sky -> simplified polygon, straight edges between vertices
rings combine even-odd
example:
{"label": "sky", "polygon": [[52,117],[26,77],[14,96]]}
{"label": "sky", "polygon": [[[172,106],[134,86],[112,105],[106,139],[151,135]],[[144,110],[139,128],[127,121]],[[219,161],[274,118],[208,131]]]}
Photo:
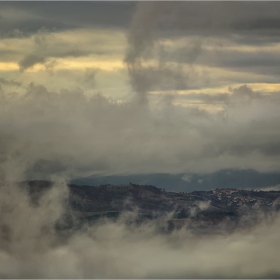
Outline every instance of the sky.
{"label": "sky", "polygon": [[251,169],[261,172],[280,172],[279,93],[279,46],[280,2],[107,2],[0,2],[0,9],[0,142],[0,177],[5,180],[31,178],[35,179],[62,176],[70,179],[94,174],[185,173],[210,173],[225,169]]}

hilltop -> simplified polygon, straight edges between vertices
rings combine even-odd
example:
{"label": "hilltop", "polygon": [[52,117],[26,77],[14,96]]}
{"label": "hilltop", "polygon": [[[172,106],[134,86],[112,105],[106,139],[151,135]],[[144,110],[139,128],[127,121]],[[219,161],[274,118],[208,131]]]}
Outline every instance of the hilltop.
{"label": "hilltop", "polygon": [[[123,212],[135,212],[139,221],[151,220],[164,217],[171,213],[168,223],[172,228],[181,226],[188,222],[188,225],[202,225],[203,228],[211,227],[218,225],[222,222],[228,223],[232,226],[237,226],[239,221],[247,214],[250,213],[251,217],[247,222],[246,226],[254,225],[259,219],[257,213],[261,212],[269,214],[280,210],[280,191],[256,191],[233,189],[218,189],[207,191],[179,192],[169,192],[151,185],[139,185],[131,183],[123,185],[107,185],[93,186],[68,184],[69,194],[67,206],[69,213],[83,223],[91,223],[96,221],[103,217],[115,219],[119,217]],[[48,181],[29,181],[21,184],[28,188],[32,203],[39,203],[40,196],[52,186],[52,183]]]}

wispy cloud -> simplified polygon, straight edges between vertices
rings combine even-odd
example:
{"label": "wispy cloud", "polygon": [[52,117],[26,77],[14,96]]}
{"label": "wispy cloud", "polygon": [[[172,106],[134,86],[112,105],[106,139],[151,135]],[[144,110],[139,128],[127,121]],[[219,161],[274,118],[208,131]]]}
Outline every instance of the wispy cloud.
{"label": "wispy cloud", "polygon": [[[23,189],[11,184],[1,185],[0,192],[1,208],[0,231],[0,274],[2,278],[172,278],[278,278],[280,274],[278,259],[279,251],[276,245],[279,241],[279,216],[271,216],[270,221],[262,220],[260,211],[258,224],[250,229],[239,229],[230,233],[226,231],[226,224],[221,224],[219,233],[212,233],[196,235],[190,228],[188,223],[181,229],[170,232],[160,231],[159,228],[164,226],[168,219],[143,223],[139,225],[135,222],[135,212],[123,213],[117,221],[101,220],[92,226],[85,226],[80,229],[58,231],[58,225],[63,226],[67,202],[67,189],[63,180],[56,179],[54,186],[41,197],[37,206],[30,203],[27,193]],[[253,217],[249,214],[243,217],[245,222]],[[68,219],[72,214],[68,212]],[[75,218],[71,220],[75,223]]]}

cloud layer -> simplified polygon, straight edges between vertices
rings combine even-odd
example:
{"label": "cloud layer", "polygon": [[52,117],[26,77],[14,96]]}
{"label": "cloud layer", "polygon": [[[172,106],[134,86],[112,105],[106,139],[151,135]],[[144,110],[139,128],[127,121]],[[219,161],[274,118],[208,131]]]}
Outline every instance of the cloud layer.
{"label": "cloud layer", "polygon": [[[212,172],[227,168],[251,168],[260,171],[279,171],[279,109],[279,92],[277,88],[275,58],[278,54],[277,44],[269,41],[265,44],[251,46],[250,42],[240,42],[248,30],[262,35],[265,30],[274,31],[273,26],[263,19],[270,17],[272,21],[279,5],[258,3],[142,3],[136,5],[120,4],[118,13],[130,14],[132,22],[128,30],[114,17],[107,23],[112,27],[116,22],[118,29],[108,28],[100,18],[96,22],[72,20],[75,26],[54,30],[43,26],[25,35],[21,29],[16,32],[17,36],[3,36],[1,46],[5,59],[3,69],[16,66],[16,79],[14,70],[2,72],[6,74],[1,79],[0,131],[1,135],[1,177],[6,180],[19,180],[25,178],[48,178],[54,175],[64,176],[68,179],[95,173],[109,174],[166,172],[171,173]],[[12,23],[51,17],[43,8],[46,4],[27,10],[27,4],[19,4],[12,10],[13,4],[5,3],[3,9],[10,12],[11,18],[3,17],[6,27],[13,28]],[[61,17],[57,14],[51,15],[64,22],[73,11],[75,4],[70,4]],[[99,4],[95,7],[105,14],[109,12],[108,4]],[[87,14],[86,7],[95,3],[81,5],[81,16]],[[244,8],[251,6],[255,13],[244,14]],[[236,27],[236,20],[249,23]],[[54,3],[59,10],[66,4]],[[202,36],[207,29],[209,37]],[[113,37],[115,44],[108,44]],[[126,30],[127,46],[124,40]]]}
{"label": "cloud layer", "polygon": [[[2,92],[0,109],[1,153],[1,162],[2,178],[8,180],[28,178],[49,178],[53,175],[63,175],[69,178],[97,173],[109,174],[128,173],[144,173],[165,172],[169,173],[192,172],[212,172],[227,168],[251,168],[260,171],[279,171],[279,97],[278,93],[268,96],[260,92],[255,92],[246,85],[233,89],[226,93],[214,96],[205,94],[192,96],[184,95],[173,96],[170,100],[154,94],[149,100],[149,106],[141,107],[133,98],[129,101],[120,103],[109,99],[98,93],[89,98],[80,90],[52,92],[42,86],[31,84],[24,94]],[[215,111],[175,105],[177,99],[195,98],[194,102],[199,102],[210,107],[217,104],[221,107]]]}
{"label": "cloud layer", "polygon": [[[53,187],[42,196],[38,205],[31,205],[24,189],[11,184],[1,185],[0,190],[1,200],[0,239],[0,278],[209,278],[279,278],[279,250],[275,244],[279,244],[279,216],[272,216],[250,229],[239,229],[231,233],[222,230],[225,225],[221,224],[219,233],[210,232],[200,235],[195,234],[189,229],[188,224],[180,230],[176,230],[170,233],[160,233],[155,221],[138,225],[133,222],[135,218],[134,213],[125,213],[116,221],[102,220],[93,226],[86,226],[79,230],[58,232],[56,225],[64,215],[67,198],[67,189],[64,182],[58,180]],[[243,222],[246,223],[253,218],[248,215]]]}
{"label": "cloud layer", "polygon": [[207,3],[185,2],[162,2],[132,3],[120,2],[116,3],[86,2],[79,5],[79,13],[77,13],[77,3],[43,3],[33,6],[28,3],[14,3],[2,2],[1,6],[0,51],[0,70],[6,80],[13,80],[26,86],[30,82],[38,81],[48,88],[52,83],[52,89],[58,90],[62,87],[69,89],[73,86],[79,86],[92,95],[92,88],[81,79],[87,68],[99,69],[98,81],[95,85],[104,95],[119,99],[126,99],[127,94],[131,94],[131,89],[137,92],[136,97],[143,103],[146,98],[146,92],[157,90],[164,91],[188,90],[194,88],[200,90],[231,86],[260,83],[264,84],[269,92],[269,84],[278,82],[278,74],[277,61],[279,60],[278,17],[280,7],[278,2],[265,3],[257,2],[248,3],[242,2],[211,2]]}

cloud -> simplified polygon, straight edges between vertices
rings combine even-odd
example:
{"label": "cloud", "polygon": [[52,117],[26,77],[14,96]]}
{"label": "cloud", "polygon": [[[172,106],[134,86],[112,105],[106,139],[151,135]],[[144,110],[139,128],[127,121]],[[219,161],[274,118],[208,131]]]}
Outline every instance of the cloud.
{"label": "cloud", "polygon": [[0,78],[0,84],[6,85],[17,86],[17,87],[21,86],[21,83],[13,80],[9,80],[2,78]]}
{"label": "cloud", "polygon": [[94,84],[95,80],[95,77],[98,70],[93,68],[88,68],[85,70],[84,81],[85,83],[90,84]]}
{"label": "cloud", "polygon": [[44,65],[47,71],[52,71],[57,64],[58,64],[58,58],[79,57],[87,56],[92,52],[85,50],[81,50],[77,48],[74,48],[66,44],[60,39],[55,37],[55,35],[49,32],[46,28],[42,28],[32,37],[33,41],[33,52],[24,56],[25,57],[18,62],[21,71],[31,68],[37,64],[41,64]]}
{"label": "cloud", "polygon": [[[248,3],[204,3],[146,3],[140,4],[110,3],[106,4],[84,3],[81,8],[81,13],[75,15],[76,3],[68,4],[44,3],[32,8],[29,4],[20,3],[16,4],[2,4],[4,23],[7,28],[2,35],[0,52],[1,60],[6,63],[13,63],[13,70],[18,63],[33,60],[35,55],[40,61],[46,60],[24,71],[30,73],[28,81],[39,80],[46,85],[53,83],[51,75],[43,78],[44,72],[53,73],[62,69],[73,69],[81,71],[75,78],[77,86],[81,81],[80,77],[85,68],[98,67],[111,72],[124,67],[122,60],[128,62],[127,69],[130,74],[129,83],[125,87],[131,86],[134,92],[145,92],[134,95],[140,100],[154,90],[180,90],[194,88],[224,86],[230,84],[237,84],[258,82],[277,83],[278,70],[277,65],[277,60],[279,56],[276,40],[275,29],[235,30],[231,24],[240,20],[260,20],[264,18],[274,18],[279,8],[277,2],[270,4]],[[44,21],[56,20],[70,25],[64,28],[44,25]],[[125,31],[129,45],[125,54]],[[8,72],[12,68],[1,64],[1,68]],[[95,13],[99,15],[90,20],[89,13]],[[110,4],[117,9],[115,13],[110,12]],[[69,16],[77,18],[75,22],[69,23]],[[126,27],[131,17],[133,21],[130,29]],[[122,79],[127,81],[126,73],[122,71]],[[119,19],[123,24],[116,22],[123,14],[126,19]],[[24,29],[18,26],[25,21]],[[112,28],[114,20],[118,28]],[[133,17],[133,8],[136,12]],[[111,84],[109,79],[106,85]],[[126,94],[129,90],[123,89]],[[20,79],[25,80],[26,75]],[[56,10],[52,15],[51,10]],[[11,80],[16,77],[11,75]],[[107,20],[108,24],[103,23]]]}
{"label": "cloud", "polygon": [[[278,103],[279,99],[277,91],[268,95],[262,92],[254,91],[247,85],[234,87],[227,92],[210,95],[205,93],[188,95],[179,93],[179,89],[188,89],[190,82],[197,79],[196,68],[205,54],[207,47],[200,37],[185,39],[177,46],[168,41],[160,28],[161,21],[169,21],[169,16],[180,12],[180,4],[150,2],[137,5],[128,37],[128,48],[125,57],[134,91],[138,97],[138,103],[148,105],[143,108],[129,97],[121,100],[105,92],[88,98],[88,93],[81,90],[84,85],[87,90],[95,85],[95,70],[86,70],[82,63],[83,74],[71,74],[79,83],[76,88],[65,73],[68,90],[53,90],[59,81],[53,70],[58,68],[61,58],[68,55],[85,56],[93,51],[101,51],[107,44],[109,35],[118,35],[116,42],[117,49],[113,56],[120,56],[124,50],[120,33],[110,32],[103,37],[100,30],[91,36],[91,30],[81,29],[79,33],[68,32],[56,33],[42,28],[30,40],[6,41],[4,43],[21,42],[31,47],[19,62],[22,71],[41,63],[52,75],[48,80],[40,73],[31,77],[28,73],[22,73],[23,77],[39,78],[45,82],[45,86],[31,85],[26,89],[22,87],[12,94],[13,98],[4,89],[2,97],[6,109],[1,113],[1,130],[3,147],[1,162],[5,170],[12,170],[13,165],[23,176],[47,177],[54,171],[72,177],[101,172],[109,174],[120,173],[187,172],[210,172],[225,168],[252,168],[261,171],[279,171]],[[162,97],[150,94],[151,90],[168,91],[173,95]],[[85,47],[76,45],[77,39],[89,38]],[[240,6],[233,4],[226,7],[222,4],[210,4],[228,10],[230,6],[237,10]],[[202,10],[201,4],[185,4],[195,10]],[[103,81],[108,88],[113,82]],[[4,173],[12,177],[12,171]],[[107,52],[112,52],[109,45]],[[227,79],[223,84],[229,83]]]}
{"label": "cloud", "polygon": [[154,71],[152,68],[148,68],[148,73],[142,64],[143,56],[147,50],[153,46],[154,41],[154,37],[153,32],[156,27],[158,19],[162,13],[165,3],[157,2],[152,2],[146,3],[140,2],[137,6],[135,14],[134,14],[129,34],[128,35],[128,49],[124,61],[127,65],[128,69],[131,79],[131,83],[134,89],[138,95],[140,103],[147,104],[147,92],[151,87],[150,83],[153,83],[153,76],[150,80],[150,74]]}
{"label": "cloud", "polygon": [[37,64],[43,64],[45,63],[45,59],[46,58],[35,55],[32,54],[25,57],[18,63],[21,71],[23,71],[27,69],[32,67]]}
{"label": "cloud", "polygon": [[[116,28],[116,27],[124,29],[129,28],[132,14],[134,9],[143,10],[143,14],[147,15],[147,24],[154,20],[152,15],[156,18],[158,13],[161,13],[162,6],[171,4],[166,3],[158,3],[142,4],[122,2],[114,3],[85,2],[78,5],[75,3],[41,3],[35,6],[23,2],[19,3],[1,3],[2,19],[2,23],[1,28],[7,30],[19,29],[31,32],[36,32],[43,27],[60,31],[84,27],[93,26]],[[243,31],[255,29],[259,35],[265,35],[260,32],[265,29],[275,29],[280,8],[278,2],[265,3],[257,2],[253,3],[237,2],[230,3],[216,2],[199,3],[193,2],[182,2],[174,4],[172,8],[167,8],[168,12],[161,15],[161,19],[155,19],[158,22],[160,29],[170,36],[176,35],[179,33],[193,32],[214,35],[226,36],[225,32],[233,32],[241,34]],[[170,34],[170,27],[173,31],[176,27],[175,33]],[[271,38],[267,38],[269,43]],[[76,12],[79,7],[79,13]]]}
{"label": "cloud", "polygon": [[[218,232],[209,230],[209,233],[196,234],[192,225],[187,222],[182,229],[169,232],[163,229],[170,217],[143,223],[139,225],[135,220],[137,213],[131,212],[124,213],[115,221],[103,219],[94,224],[74,229],[63,228],[67,210],[68,216],[75,226],[75,216],[67,207],[68,192],[64,181],[57,178],[53,187],[48,190],[42,195],[37,204],[30,203],[26,188],[10,184],[1,184],[0,191],[1,208],[0,221],[0,274],[2,278],[152,278],[278,278],[280,274],[278,259],[279,251],[276,245],[279,241],[279,215],[271,216],[265,220],[263,215],[259,212],[259,222],[255,226],[227,231],[227,222],[217,225]],[[243,222],[252,220],[252,214],[246,214]]]}
{"label": "cloud", "polygon": [[[1,133],[0,166],[5,175],[5,180],[14,180],[26,178],[42,179],[57,174],[69,179],[98,173],[109,174],[173,173],[212,172],[227,168],[250,168],[263,172],[279,171],[279,135],[278,108],[280,100],[278,95],[264,96],[246,86],[234,89],[229,93],[225,93],[226,101],[222,110],[211,113],[205,110],[162,102],[160,95],[149,102],[149,108],[142,108],[132,99],[126,102],[117,102],[99,94],[89,97],[85,95],[81,89],[67,90],[52,92],[42,86],[30,84],[24,94],[14,92],[12,96],[2,90],[0,110],[0,129]],[[213,100],[209,100],[208,106],[212,106]],[[202,95],[205,104],[208,98]]]}
{"label": "cloud", "polygon": [[[189,80],[190,73],[186,72],[178,61],[175,65],[169,64],[169,60],[166,57],[166,46],[160,40],[160,35],[158,35],[158,24],[163,16],[170,13],[174,9],[175,3],[168,2],[140,2],[137,6],[132,22],[130,30],[127,37],[128,41],[128,46],[124,61],[127,66],[131,84],[140,104],[147,104],[147,96],[149,91],[157,89],[162,89],[171,88],[174,90],[187,88]],[[192,65],[200,53],[201,47],[201,42],[199,39],[188,54],[189,59],[188,63]],[[190,72],[194,72],[192,68],[189,68]]]}
{"label": "cloud", "polygon": [[[3,50],[0,50],[0,55],[5,63],[13,64],[17,63],[21,71],[27,70],[33,67],[32,71],[25,71],[30,73],[33,72],[33,76],[41,76],[44,74],[39,70],[45,70],[50,73],[60,70],[67,70],[73,73],[73,69],[82,71],[86,68],[100,68],[106,71],[116,72],[123,68],[122,57],[125,46],[124,36],[121,32],[112,30],[92,29],[85,29],[63,32],[54,32],[43,28],[29,38],[17,38],[3,39]],[[7,67],[2,66],[3,70],[8,72]],[[8,52],[6,46],[11,46]],[[43,80],[47,80],[45,76]],[[76,78],[81,75],[78,74]]]}
{"label": "cloud", "polygon": [[259,189],[256,191],[280,191],[280,185],[275,185],[277,186],[271,186]]}
{"label": "cloud", "polygon": [[[17,4],[9,3],[1,3],[0,7],[1,11],[1,19],[0,33],[2,37],[10,38],[17,37],[17,35],[28,37],[34,35],[43,28],[53,31],[59,32],[84,28],[94,27],[105,28],[124,29],[129,26],[131,14],[136,3],[128,3],[124,2],[112,3],[85,2],[78,5],[75,3],[59,3],[55,2],[46,4],[44,3],[34,6],[27,3],[22,2]],[[13,32],[17,30],[20,32]],[[79,11],[77,14],[77,8]]]}
{"label": "cloud", "polygon": [[[162,26],[162,29],[170,30],[175,29],[174,35],[176,36],[183,33],[194,34],[203,34],[207,36],[211,36],[226,37],[230,34],[240,35],[245,37],[247,33],[246,31],[254,29],[256,31],[255,36],[268,34],[265,31],[276,29],[278,16],[277,15],[280,9],[280,6],[278,2],[268,4],[259,2],[258,3],[234,2],[219,2],[209,2],[205,3],[193,2],[183,2],[176,5],[173,12],[163,18],[161,22]],[[267,42],[269,45],[270,41]]]}
{"label": "cloud", "polygon": [[250,30],[259,29],[263,30],[267,29],[271,30],[275,29],[279,29],[280,23],[279,18],[275,17],[276,18],[261,18],[250,20],[238,22],[234,22],[232,26],[233,26],[233,28],[240,30]]}

